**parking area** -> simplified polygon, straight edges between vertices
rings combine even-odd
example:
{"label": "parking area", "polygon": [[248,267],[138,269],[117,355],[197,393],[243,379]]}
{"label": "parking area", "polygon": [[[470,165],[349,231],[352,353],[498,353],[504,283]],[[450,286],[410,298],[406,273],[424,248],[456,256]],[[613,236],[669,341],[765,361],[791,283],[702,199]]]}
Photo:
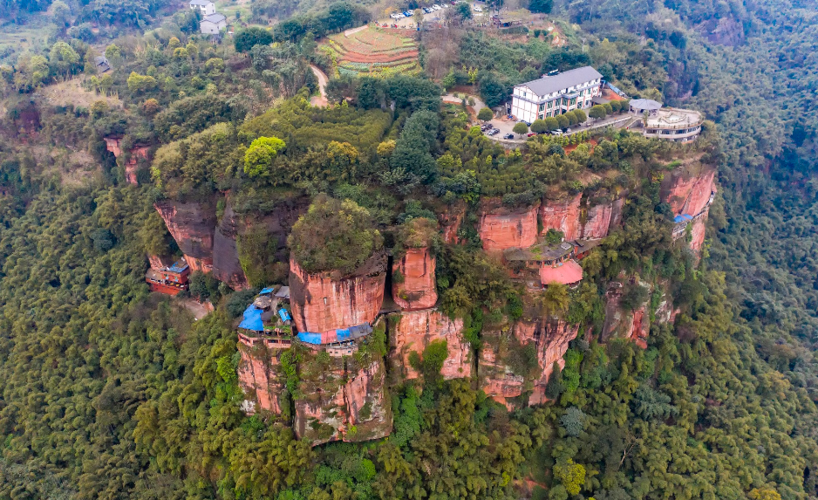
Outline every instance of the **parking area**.
{"label": "parking area", "polygon": [[[414,28],[418,22],[414,16],[414,11],[406,11],[392,13],[389,18],[381,19],[378,25],[400,28]],[[452,7],[451,2],[442,2],[422,9],[424,22],[443,22],[445,16],[445,12]]]}

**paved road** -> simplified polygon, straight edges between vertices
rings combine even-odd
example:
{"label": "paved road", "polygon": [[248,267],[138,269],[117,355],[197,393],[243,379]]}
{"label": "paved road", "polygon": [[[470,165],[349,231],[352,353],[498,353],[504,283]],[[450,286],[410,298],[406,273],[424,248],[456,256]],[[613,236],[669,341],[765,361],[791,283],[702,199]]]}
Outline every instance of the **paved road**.
{"label": "paved road", "polygon": [[314,65],[310,65],[311,70],[318,80],[319,86],[320,96],[313,96],[310,101],[312,106],[320,107],[324,107],[328,106],[328,101],[326,93],[326,86],[328,82],[328,77],[321,69]]}
{"label": "paved road", "polygon": [[[572,135],[580,132],[603,128],[610,126],[615,127],[622,128],[630,125],[632,121],[639,118],[628,114],[618,115],[600,120],[589,119],[589,121],[582,125],[573,127],[568,135]],[[491,139],[507,143],[522,144],[528,139],[525,136],[521,137],[514,133],[515,139],[502,139],[508,134],[513,132],[513,128],[517,121],[507,119],[505,115],[496,116],[489,122],[501,132],[493,136],[486,136]],[[473,108],[476,114],[487,105],[477,96],[469,94],[462,94],[469,98],[474,99],[475,104]],[[443,96],[443,101],[458,104],[460,104],[462,100],[454,94],[450,93]]]}

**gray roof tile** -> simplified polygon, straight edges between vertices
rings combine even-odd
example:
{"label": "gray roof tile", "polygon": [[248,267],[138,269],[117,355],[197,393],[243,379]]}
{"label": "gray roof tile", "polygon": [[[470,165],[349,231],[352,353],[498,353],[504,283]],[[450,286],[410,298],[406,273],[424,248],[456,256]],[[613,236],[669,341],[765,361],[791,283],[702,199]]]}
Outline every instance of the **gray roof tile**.
{"label": "gray roof tile", "polygon": [[603,77],[600,73],[590,66],[583,67],[563,72],[553,76],[549,76],[521,84],[528,87],[535,93],[540,96],[547,95],[572,86]]}

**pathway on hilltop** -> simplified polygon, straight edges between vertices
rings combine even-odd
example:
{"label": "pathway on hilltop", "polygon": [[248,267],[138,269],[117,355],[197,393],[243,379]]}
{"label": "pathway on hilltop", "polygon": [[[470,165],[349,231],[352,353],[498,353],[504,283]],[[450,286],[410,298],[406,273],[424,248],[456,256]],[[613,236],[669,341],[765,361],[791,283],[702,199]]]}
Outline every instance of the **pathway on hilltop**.
{"label": "pathway on hilltop", "polygon": [[311,63],[310,68],[318,81],[319,85],[320,96],[313,96],[310,101],[310,105],[318,107],[324,107],[328,106],[328,101],[326,93],[326,86],[328,82],[328,77],[321,69]]}

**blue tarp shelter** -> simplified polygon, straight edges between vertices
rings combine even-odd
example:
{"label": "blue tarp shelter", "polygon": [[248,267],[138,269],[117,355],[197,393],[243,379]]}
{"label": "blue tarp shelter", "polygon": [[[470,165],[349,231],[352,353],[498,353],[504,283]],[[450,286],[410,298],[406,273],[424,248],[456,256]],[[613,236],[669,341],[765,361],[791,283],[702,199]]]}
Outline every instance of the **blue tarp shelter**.
{"label": "blue tarp shelter", "polygon": [[674,223],[678,223],[692,220],[693,217],[687,214],[682,214],[674,217]]}
{"label": "blue tarp shelter", "polygon": [[321,345],[321,339],[322,335],[319,333],[300,332],[297,336],[300,341],[311,344],[317,345]]}
{"label": "blue tarp shelter", "polygon": [[264,295],[273,293],[274,289],[274,287],[269,287],[262,289],[259,293],[259,295]]}
{"label": "blue tarp shelter", "polygon": [[263,323],[261,316],[263,312],[262,310],[257,308],[251,303],[243,313],[243,321],[240,323],[239,328],[261,332],[264,330]]}
{"label": "blue tarp shelter", "polygon": [[286,322],[287,321],[291,320],[291,319],[290,315],[287,310],[282,308],[283,309],[279,309],[278,314],[282,321]]}

